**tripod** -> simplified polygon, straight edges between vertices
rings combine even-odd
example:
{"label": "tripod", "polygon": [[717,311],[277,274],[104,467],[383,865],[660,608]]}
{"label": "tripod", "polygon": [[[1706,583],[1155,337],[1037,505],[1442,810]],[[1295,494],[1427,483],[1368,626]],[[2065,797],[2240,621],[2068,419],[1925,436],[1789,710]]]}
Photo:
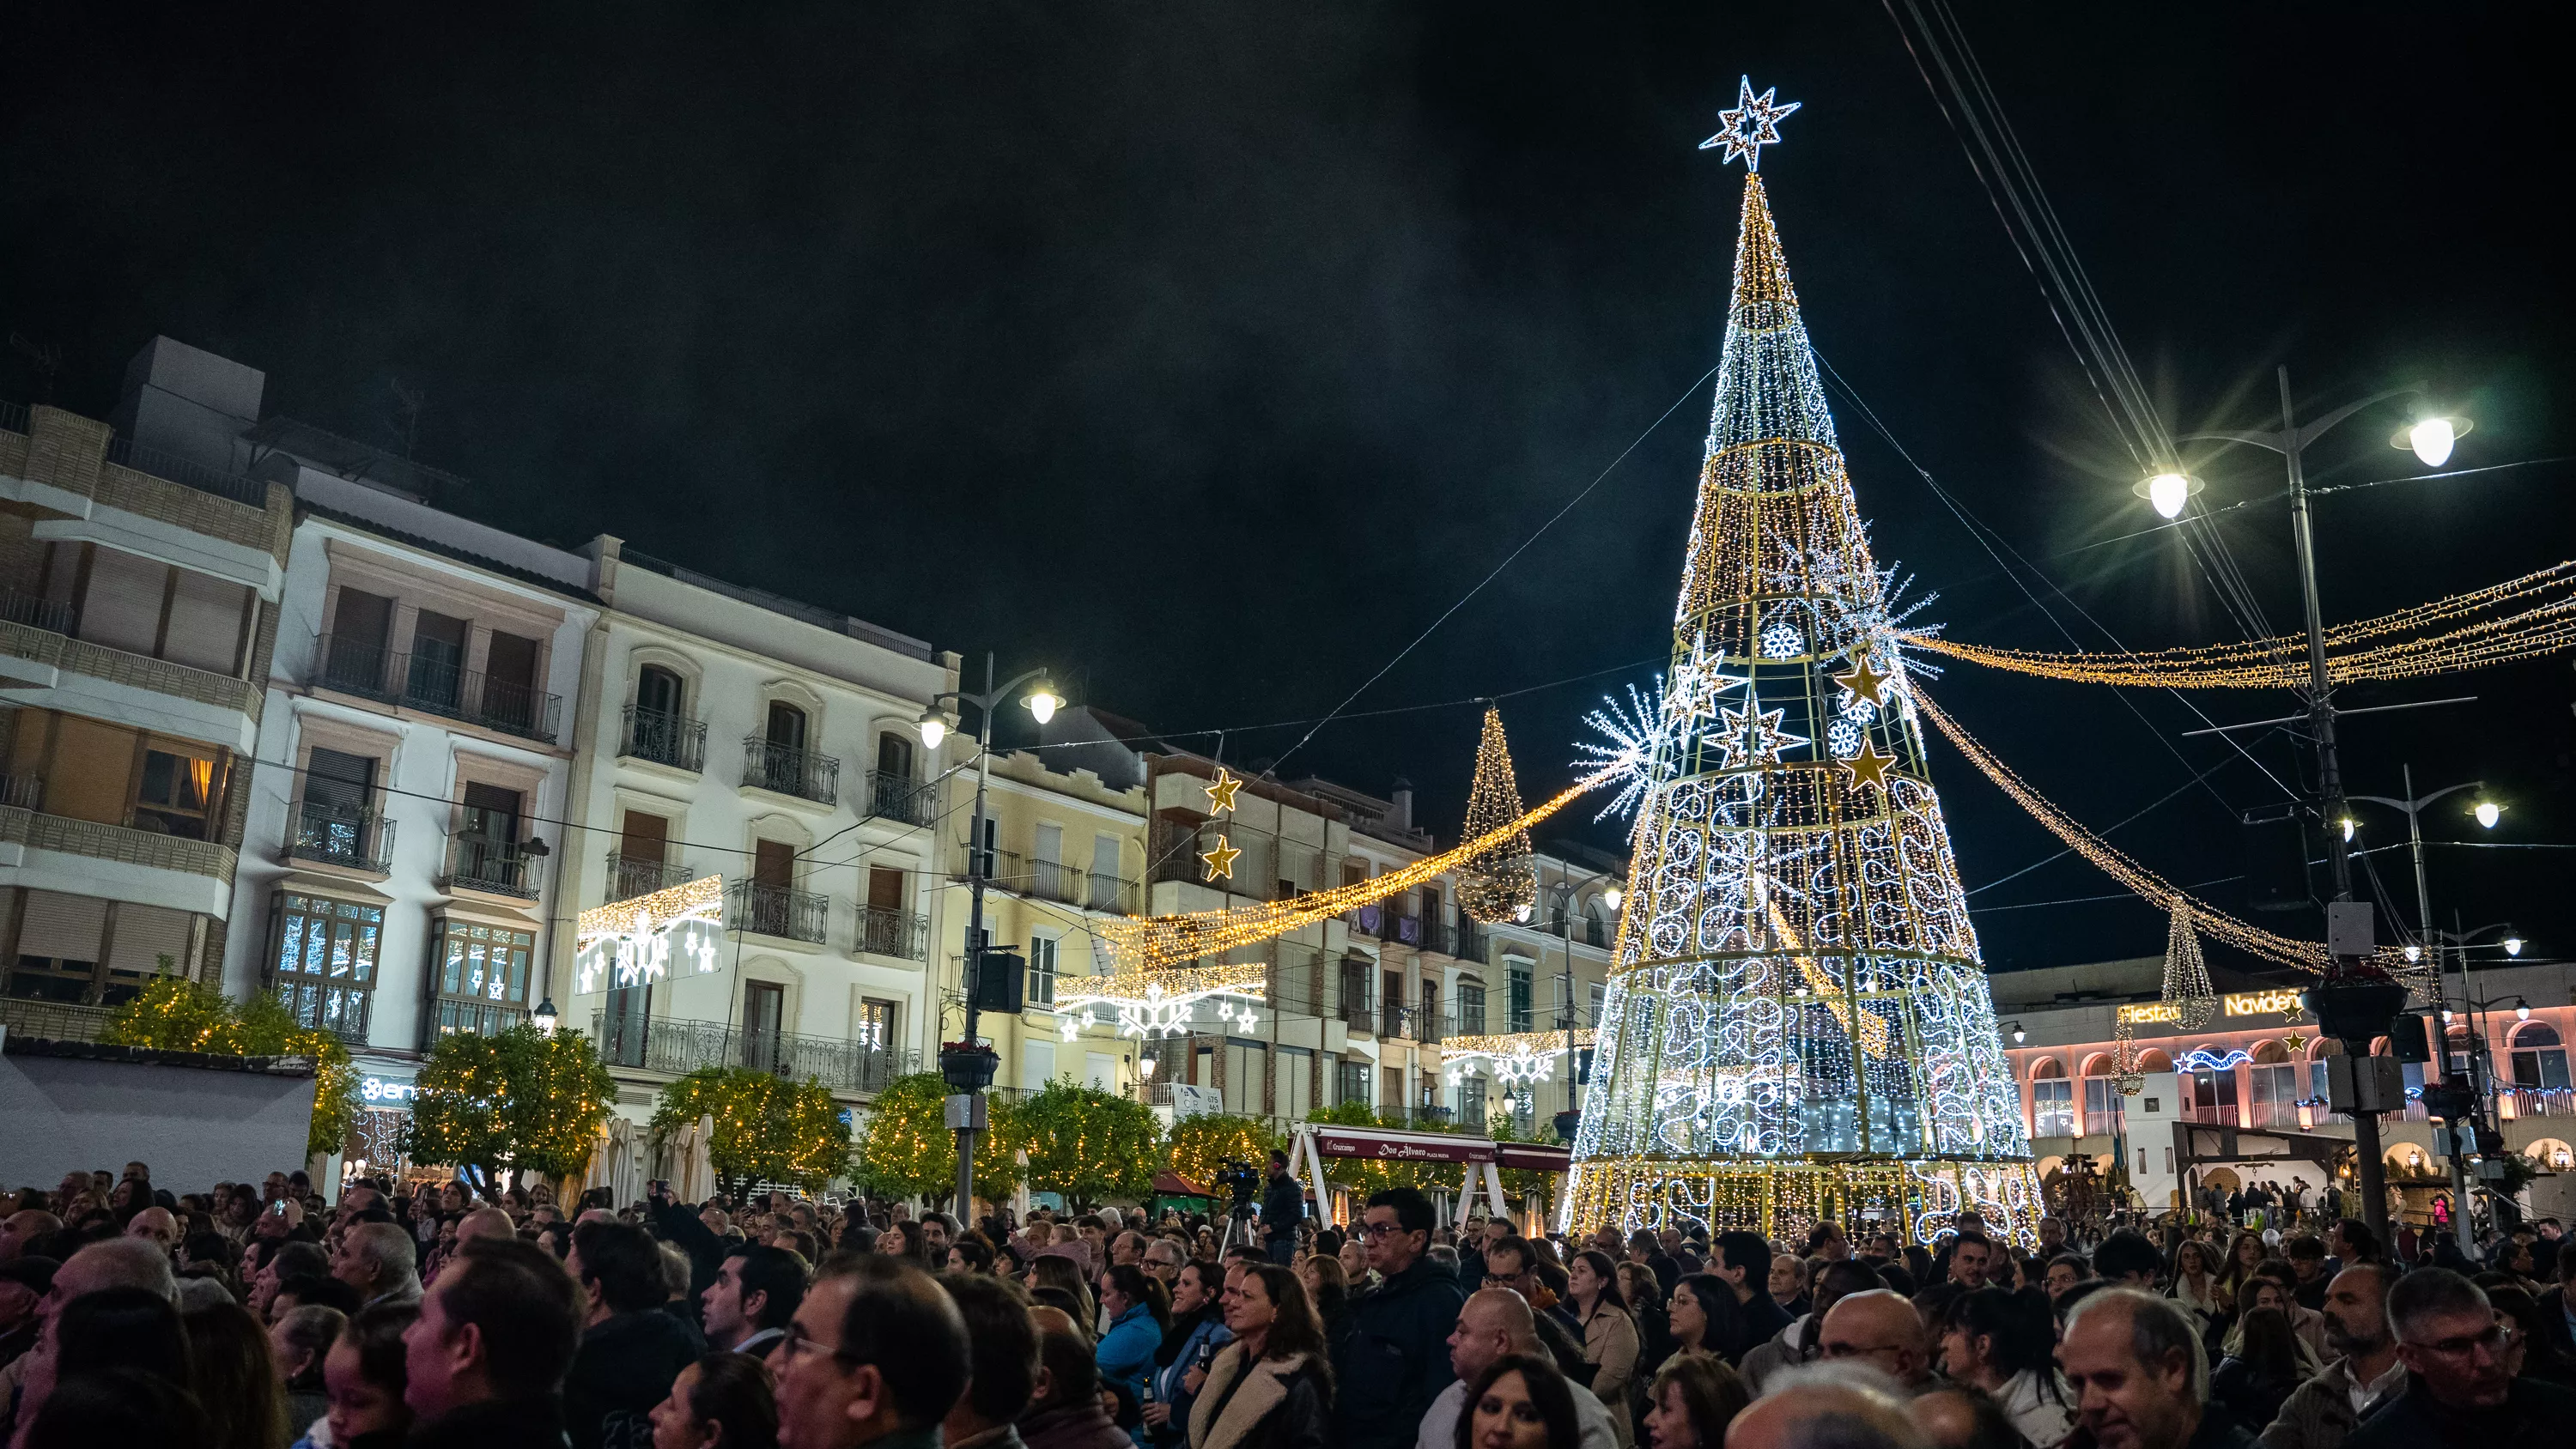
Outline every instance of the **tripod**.
{"label": "tripod", "polygon": [[1238,1195],[1230,1208],[1227,1225],[1220,1242],[1220,1262],[1224,1253],[1239,1239],[1247,1243],[1256,1243],[1253,1225],[1256,1207],[1249,1197]]}

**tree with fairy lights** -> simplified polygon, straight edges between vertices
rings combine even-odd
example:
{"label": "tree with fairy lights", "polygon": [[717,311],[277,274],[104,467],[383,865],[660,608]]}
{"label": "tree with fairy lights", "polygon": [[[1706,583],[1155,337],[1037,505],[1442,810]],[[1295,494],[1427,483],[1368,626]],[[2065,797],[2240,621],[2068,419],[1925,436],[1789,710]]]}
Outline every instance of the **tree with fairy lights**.
{"label": "tree with fairy lights", "polygon": [[703,1116],[713,1120],[708,1157],[723,1193],[734,1197],[753,1181],[781,1182],[815,1190],[850,1171],[853,1136],[829,1090],[816,1081],[794,1082],[775,1073],[746,1067],[709,1066],[694,1070],[663,1088],[647,1130],[656,1148]]}
{"label": "tree with fairy lights", "polygon": [[1161,1125],[1151,1108],[1127,1095],[1059,1078],[1016,1105],[1011,1116],[1020,1146],[1028,1156],[1027,1179],[1031,1189],[1060,1193],[1077,1212],[1112,1198],[1140,1200],[1149,1193],[1155,1163],[1161,1156]]}
{"label": "tree with fairy lights", "polygon": [[[870,1105],[857,1136],[852,1177],[869,1191],[890,1198],[920,1198],[938,1205],[954,1194],[956,1171],[955,1136],[946,1125],[945,1103],[952,1090],[940,1072],[912,1073],[891,1079]],[[1021,1180],[1013,1108],[997,1100],[990,1107],[989,1130],[978,1134],[974,1171],[979,1191],[1004,1194]]]}
{"label": "tree with fairy lights", "polygon": [[1284,1139],[1255,1117],[1207,1112],[1177,1120],[1168,1131],[1169,1160],[1172,1172],[1195,1185],[1208,1186],[1228,1158],[1262,1164],[1270,1151],[1285,1146]]}
{"label": "tree with fairy lights", "polygon": [[[1490,926],[1520,918],[1537,901],[1536,880],[1531,858],[1534,849],[1526,828],[1493,851],[1475,858],[1457,873],[1458,900],[1472,918]],[[1463,835],[1473,841],[1505,827],[1525,814],[1498,709],[1489,705],[1482,724]]]}
{"label": "tree with fairy lights", "polygon": [[136,997],[114,1010],[101,1033],[103,1043],[244,1057],[304,1057],[314,1064],[316,1091],[308,1132],[308,1153],[319,1157],[342,1149],[359,1101],[356,1075],[345,1046],[332,1034],[304,1026],[283,1002],[265,993],[236,1003],[215,987],[177,976],[171,956],[159,956],[160,971]]}
{"label": "tree with fairy lights", "polygon": [[483,1191],[497,1191],[502,1173],[516,1169],[559,1179],[584,1172],[615,1095],[615,1084],[590,1042],[576,1030],[545,1031],[521,1024],[491,1035],[459,1032],[440,1037],[416,1077],[417,1092],[405,1133],[403,1152],[412,1162],[467,1169]]}
{"label": "tree with fairy lights", "polygon": [[1628,775],[1620,803],[1636,807],[1631,874],[1561,1224],[1655,1226],[1675,1216],[1794,1240],[1820,1218],[1929,1238],[1955,1210],[1977,1208],[1993,1228],[2029,1240],[2041,1207],[2024,1129],[1910,692],[1899,582],[1873,561],[1762,184],[1752,167],[1790,109],[1746,85],[1712,145],[1748,162],[1730,312],[1678,604],[1672,666],[1660,689],[1594,717],[1611,742],[1590,752]]}

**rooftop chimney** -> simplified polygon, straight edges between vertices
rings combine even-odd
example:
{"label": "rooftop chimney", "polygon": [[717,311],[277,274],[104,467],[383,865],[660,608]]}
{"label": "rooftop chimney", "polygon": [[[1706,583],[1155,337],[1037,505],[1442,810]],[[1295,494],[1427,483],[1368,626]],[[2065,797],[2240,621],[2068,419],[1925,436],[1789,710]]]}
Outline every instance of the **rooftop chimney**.
{"label": "rooftop chimney", "polygon": [[232,471],[243,465],[236,448],[241,435],[257,421],[264,391],[264,372],[163,336],[156,336],[129,362],[120,399],[110,421],[117,432],[148,448],[217,470]]}
{"label": "rooftop chimney", "polygon": [[1407,778],[1397,777],[1392,784],[1391,795],[1393,807],[1389,823],[1399,831],[1409,832],[1414,829],[1413,816],[1413,785]]}

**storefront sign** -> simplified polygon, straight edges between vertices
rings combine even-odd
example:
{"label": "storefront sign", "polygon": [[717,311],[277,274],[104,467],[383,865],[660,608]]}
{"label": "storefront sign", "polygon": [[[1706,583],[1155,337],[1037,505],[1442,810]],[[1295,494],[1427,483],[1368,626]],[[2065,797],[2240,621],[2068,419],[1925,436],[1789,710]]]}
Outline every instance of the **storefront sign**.
{"label": "storefront sign", "polygon": [[415,1083],[388,1079],[369,1074],[360,1076],[359,1094],[366,1103],[380,1105],[407,1104],[417,1099],[420,1090]]}
{"label": "storefront sign", "polygon": [[1493,1162],[1496,1157],[1496,1145],[1489,1140],[1466,1138],[1422,1138],[1366,1131],[1343,1131],[1321,1126],[1314,1133],[1316,1149],[1324,1157],[1356,1157],[1379,1160],[1467,1163]]}
{"label": "storefront sign", "polygon": [[722,931],[723,877],[709,875],[645,895],[583,911],[577,919],[576,981],[583,994],[614,987],[643,985],[670,975],[675,961],[686,963],[695,975],[716,972]]}
{"label": "storefront sign", "polygon": [[2117,1009],[2116,1020],[2121,1024],[2174,1023],[2180,1020],[2180,1006],[2169,1001],[2123,1005]]}

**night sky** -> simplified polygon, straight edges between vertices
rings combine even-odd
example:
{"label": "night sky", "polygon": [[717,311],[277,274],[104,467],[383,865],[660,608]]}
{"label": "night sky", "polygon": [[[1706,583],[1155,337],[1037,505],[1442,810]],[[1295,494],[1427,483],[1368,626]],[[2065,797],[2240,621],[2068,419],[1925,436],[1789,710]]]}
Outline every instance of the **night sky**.
{"label": "night sky", "polygon": [[[1555,788],[1586,708],[1663,657],[1722,326],[1742,173],[1697,150],[1744,74],[1803,104],[1763,167],[1814,342],[1918,463],[2102,624],[2137,647],[2234,637],[2206,583],[2133,497],[2134,470],[1884,8],[1856,0],[1801,6],[1042,4],[550,7],[15,5],[0,78],[0,327],[60,349],[56,402],[104,417],[128,356],[157,331],[266,369],[270,410],[399,450],[395,383],[422,396],[415,455],[472,480],[442,506],[569,547],[593,535],[1058,678],[1073,696],[1259,763],[1361,684],[1681,399],[1579,508],[1281,768],[1379,791],[1408,775],[1431,827],[1454,840],[1483,695],[1504,700],[1526,793]],[[2418,380],[2477,422],[2453,468],[2576,455],[2564,235],[2564,50],[2532,9],[1961,4],[1958,13],[2075,246],[2174,430],[2277,425],[2276,364],[2309,412]],[[2172,795],[2112,837],[2169,878],[2241,909],[2239,813],[2286,797],[2169,696],[1997,677],[1958,665],[1931,690],[2038,787],[2098,830]],[[2332,495],[2318,509],[2326,613],[2342,620],[2502,579],[2569,556],[2573,467],[2539,464]],[[2494,842],[2576,842],[2576,677],[2566,659],[2343,696],[2349,706],[2477,694],[2478,702],[2348,721],[2350,788],[2388,796],[2482,777],[2511,808]],[[2158,912],[2118,891],[2072,856],[2025,873],[2057,844],[1936,741],[1937,781],[1991,965],[2050,965],[2162,950]],[[1839,394],[1837,417],[1881,560],[1902,562],[1955,638],[2041,649],[2066,639]],[[2434,848],[2436,912],[2519,924],[2541,957],[2576,951],[2567,851]],[[2276,631],[2299,620],[2277,458],[2195,452],[2239,562]],[[2318,485],[2407,477],[2394,405],[2360,417],[2309,455]],[[2285,782],[2311,780],[2313,755],[2259,732],[2238,737]],[[2287,695],[2200,696],[2220,723],[2290,713]],[[47,383],[15,351],[0,363],[0,397],[42,401]],[[2369,857],[2412,917],[2403,852]],[[2427,819],[2438,840],[2480,833],[2449,806]],[[2368,844],[2403,839],[2401,818],[2365,812]],[[2025,573],[2085,645],[2104,639]],[[1615,823],[1566,829],[1616,847]],[[2314,937],[2314,916],[2261,921]]]}

